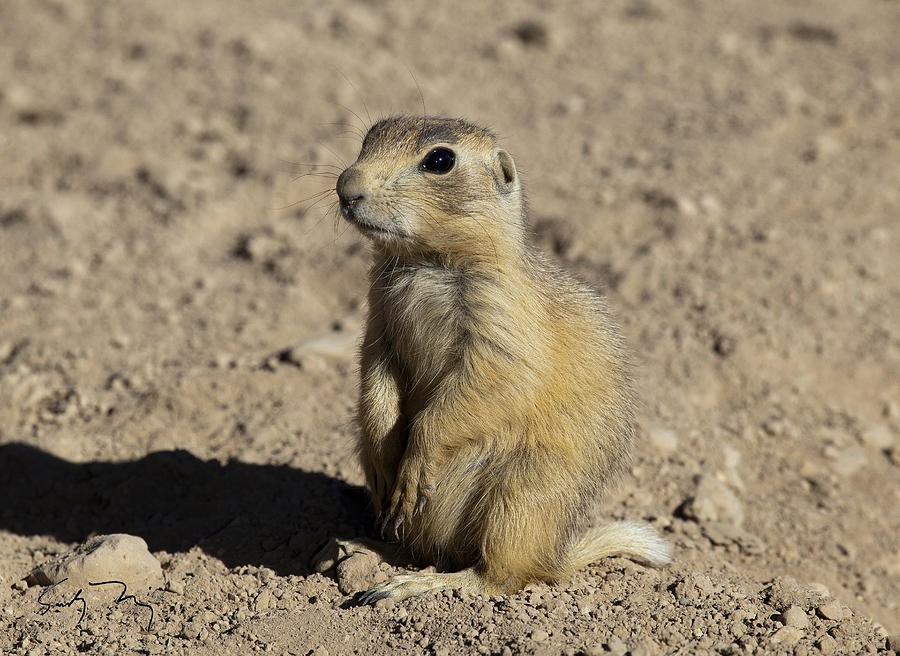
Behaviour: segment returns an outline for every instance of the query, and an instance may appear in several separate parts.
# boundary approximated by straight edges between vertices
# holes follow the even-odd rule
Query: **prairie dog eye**
[[[419,168],[426,172],[438,174],[444,174],[449,172],[454,167],[456,156],[454,152],[448,148],[444,147],[436,147],[429,152],[420,163]]]

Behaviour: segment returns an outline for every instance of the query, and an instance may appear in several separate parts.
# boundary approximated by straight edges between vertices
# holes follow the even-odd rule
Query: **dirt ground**
[[[607,2],[373,2],[2,0],[0,18],[0,654],[292,654],[831,654],[884,653],[900,646],[900,529],[900,4],[890,0],[777,2],[618,0]],[[608,296],[637,358],[642,425],[631,474],[607,499],[598,520],[641,518],[659,527],[675,546],[676,563],[662,571],[612,557],[555,586],[535,585],[515,596],[482,598],[450,593],[369,607],[345,607],[354,588],[397,571],[362,554],[341,571],[312,572],[311,558],[330,537],[367,534],[373,522],[352,451],[357,339],[364,318],[368,245],[333,212],[334,170],[354,160],[362,131],[377,116],[424,111],[462,117],[493,127],[523,174],[536,241]],[[163,567],[165,587],[130,591],[155,611],[148,632],[144,606],[93,598],[80,622],[77,608],[40,604],[45,588],[22,581],[32,569],[98,533],[140,535]],[[61,586],[42,598],[63,602],[76,592]]]

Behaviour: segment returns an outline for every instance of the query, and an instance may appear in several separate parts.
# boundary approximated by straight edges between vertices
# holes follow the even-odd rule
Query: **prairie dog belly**
[[[386,290],[383,307],[387,335],[402,366],[414,388],[433,385],[446,371],[458,354],[461,325],[458,309],[454,301],[458,295],[453,275],[445,270],[424,268],[396,270],[385,280]]]

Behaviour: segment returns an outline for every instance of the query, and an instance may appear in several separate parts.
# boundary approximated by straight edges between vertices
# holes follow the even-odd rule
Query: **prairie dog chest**
[[[453,361],[460,352],[463,322],[466,317],[464,291],[461,274],[438,267],[421,266],[390,269],[376,284],[382,284],[382,309],[386,330],[392,349],[407,373],[413,377],[412,383],[434,381]]]

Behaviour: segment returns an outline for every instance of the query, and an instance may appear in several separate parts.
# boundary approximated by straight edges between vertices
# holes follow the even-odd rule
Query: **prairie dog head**
[[[512,157],[497,145],[495,137],[487,130],[457,119],[429,118],[401,116],[378,121],[369,129],[357,160],[339,176],[336,187],[342,215],[381,248],[392,254],[432,254],[451,257],[494,257],[517,250],[524,240],[525,230],[520,182]]]

